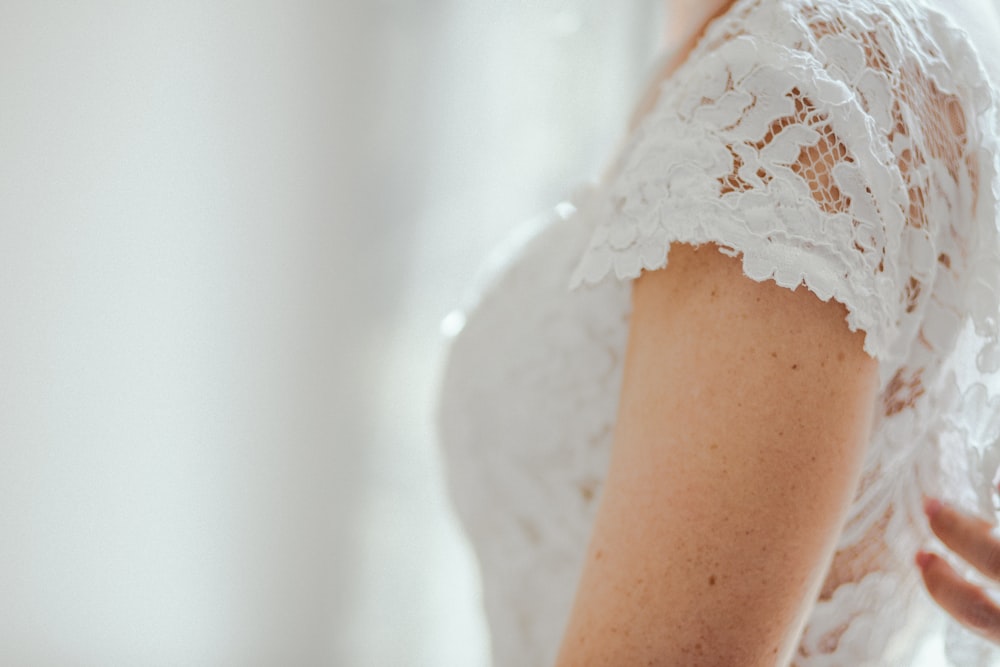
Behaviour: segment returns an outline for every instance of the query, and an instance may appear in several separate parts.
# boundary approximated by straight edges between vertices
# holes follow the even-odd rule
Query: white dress
[[[1000,651],[947,616],[926,593],[913,557],[920,547],[945,555],[961,574],[980,584],[987,580],[937,542],[922,513],[921,494],[936,496],[986,518],[995,516],[993,482],[1000,460],[1000,401],[992,376],[1000,367],[1000,280],[998,98],[991,84],[996,65],[984,57],[995,14],[979,0],[741,0],[712,22],[690,56],[662,84],[656,105],[622,141],[601,180],[585,184],[549,214],[519,229],[496,254],[458,317],[465,325],[452,338],[436,415],[453,501],[478,557],[495,667],[550,667],[568,618],[609,459],[629,320],[631,282],[641,271],[665,267],[671,242],[716,243],[741,260],[746,276],[792,289],[803,284],[821,299],[845,303],[849,329],[865,331],[864,349],[880,361],[880,390],[862,478],[835,556],[792,663],[797,667],[907,667],[931,628],[944,622],[950,664],[959,667],[991,665]]]

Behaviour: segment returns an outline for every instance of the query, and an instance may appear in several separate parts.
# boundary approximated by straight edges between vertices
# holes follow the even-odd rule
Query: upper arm
[[[611,461],[573,610],[560,652],[559,665],[649,664],[656,665],[771,667],[789,661],[830,561],[860,475],[878,384],[878,362],[863,351],[863,331],[850,332],[843,303],[822,300],[803,286],[793,291],[769,281],[757,282],[742,274],[741,260],[721,254],[713,243],[699,247],[674,243],[665,269],[645,273],[634,282],[632,315]]]

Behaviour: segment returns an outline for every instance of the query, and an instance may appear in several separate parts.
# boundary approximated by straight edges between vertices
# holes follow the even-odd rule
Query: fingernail
[[[924,509],[925,513],[928,517],[932,517],[942,508],[942,503],[938,500],[934,498],[927,498],[924,502]]]
[[[915,558],[916,562],[921,569],[925,569],[930,561],[931,559],[931,554],[923,551],[918,551]]]

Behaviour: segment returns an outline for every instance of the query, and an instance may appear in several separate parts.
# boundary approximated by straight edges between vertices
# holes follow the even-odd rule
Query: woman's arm
[[[611,463],[572,614],[557,665],[661,665],[673,667],[783,667],[790,661],[831,559],[860,475],[878,384],[878,363],[863,351],[864,332],[849,332],[845,306],[832,300],[824,302],[802,285],[793,292],[770,281],[759,283],[743,275],[741,259],[721,254],[713,243],[696,248],[675,242],[664,270],[644,273],[634,284],[632,317]]]

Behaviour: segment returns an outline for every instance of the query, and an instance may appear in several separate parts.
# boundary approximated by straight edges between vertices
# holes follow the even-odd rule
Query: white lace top
[[[918,548],[933,548],[974,583],[986,580],[937,541],[921,512],[921,494],[933,495],[988,518],[994,515],[993,479],[1000,462],[1000,401],[989,375],[1000,369],[1000,281],[998,101],[979,50],[952,15],[929,0],[740,0],[713,22],[686,61],[662,84],[655,107],[623,140],[602,180],[579,187],[571,201],[517,231],[497,253],[459,315],[466,324],[452,339],[439,404],[439,430],[455,505],[479,557],[495,667],[551,666],[569,614],[609,456],[629,319],[631,279],[667,264],[670,242],[717,243],[742,261],[746,276],[792,289],[803,284],[822,300],[835,299],[847,306],[849,329],[865,331],[865,350],[880,361],[881,387],[864,470],[836,555],[792,663],[797,667],[909,666],[928,631],[944,621],[949,659],[955,667],[989,666],[1000,651],[947,616],[926,593],[913,558]]]

